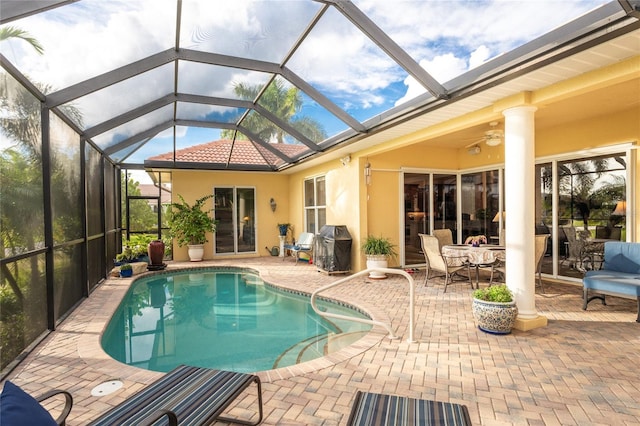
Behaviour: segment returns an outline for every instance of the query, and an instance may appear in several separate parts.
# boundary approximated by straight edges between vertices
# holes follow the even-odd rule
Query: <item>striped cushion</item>
[[[103,425],[139,425],[143,419],[160,409],[166,409],[172,411],[176,414],[180,425],[194,425],[207,424],[220,415],[223,411],[242,391],[255,382],[258,388],[259,417],[256,424],[262,420],[262,407],[261,384],[258,376],[248,374],[187,366],[179,366],[164,376],[92,422],[90,426]],[[153,424],[160,425],[169,424],[165,416],[161,421]]]
[[[348,426],[383,425],[445,425],[449,426],[462,425],[471,425],[469,414],[466,406],[458,404],[425,400],[396,396],[371,393],[358,391],[355,400],[348,422]]]

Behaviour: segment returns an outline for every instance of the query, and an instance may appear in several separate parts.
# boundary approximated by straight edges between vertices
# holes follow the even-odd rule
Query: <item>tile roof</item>
[[[175,153],[175,162],[211,163],[224,164],[228,162],[232,164],[277,166],[283,163],[283,160],[267,149],[249,140],[233,140],[222,139],[178,150]],[[278,150],[288,157],[296,157],[308,151],[310,149],[304,145],[284,144],[271,144],[272,147]],[[174,161],[173,152],[169,152],[148,158],[149,161]]]

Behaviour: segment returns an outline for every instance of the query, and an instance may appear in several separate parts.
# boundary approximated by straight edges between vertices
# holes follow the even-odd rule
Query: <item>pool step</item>
[[[312,360],[324,356],[348,346],[367,334],[368,331],[357,331],[357,332],[334,334],[329,335],[325,334],[314,336],[298,343],[290,348],[278,357],[273,366],[273,369],[288,366]]]

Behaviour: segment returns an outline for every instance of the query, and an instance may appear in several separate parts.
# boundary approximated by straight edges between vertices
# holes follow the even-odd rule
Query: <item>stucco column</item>
[[[534,114],[537,108],[532,106],[520,106],[505,110],[503,114],[505,118],[505,204],[506,283],[514,294],[519,313],[515,329],[526,330],[546,325],[546,318],[539,316],[535,306],[535,201],[535,146]]]

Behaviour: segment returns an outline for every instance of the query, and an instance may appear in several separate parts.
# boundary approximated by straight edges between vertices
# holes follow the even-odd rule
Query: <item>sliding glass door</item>
[[[404,174],[404,217],[405,225],[404,242],[405,264],[411,265],[424,263],[425,259],[421,249],[420,233],[430,233],[431,226],[430,221],[431,215],[429,215],[430,207],[430,197],[429,174],[411,173]]]
[[[256,252],[255,231],[256,227],[255,206],[255,189],[243,187],[218,187],[214,189],[215,199],[215,218],[218,222],[215,237],[215,254],[231,254],[251,252]]]
[[[424,263],[425,259],[421,249],[421,244],[419,234],[424,233],[430,234],[432,229],[451,229],[453,234],[454,242],[457,241],[457,227],[456,223],[457,211],[457,174],[404,173],[404,265],[415,265]]]
[[[608,241],[626,241],[626,224],[627,160],[624,152],[606,155],[552,162],[536,165],[536,173],[538,194],[536,198],[536,234],[550,234],[546,255],[543,259],[542,272],[553,275],[576,278],[582,278],[584,271],[594,266],[589,262],[590,250],[598,250],[598,244]],[[553,222],[553,211],[557,211],[557,220]]]
[[[499,213],[500,193],[500,188],[499,169],[487,171],[465,174],[461,175],[461,187],[462,235],[461,242],[464,242],[470,236],[485,235],[490,243],[497,244],[500,242],[500,217]]]

